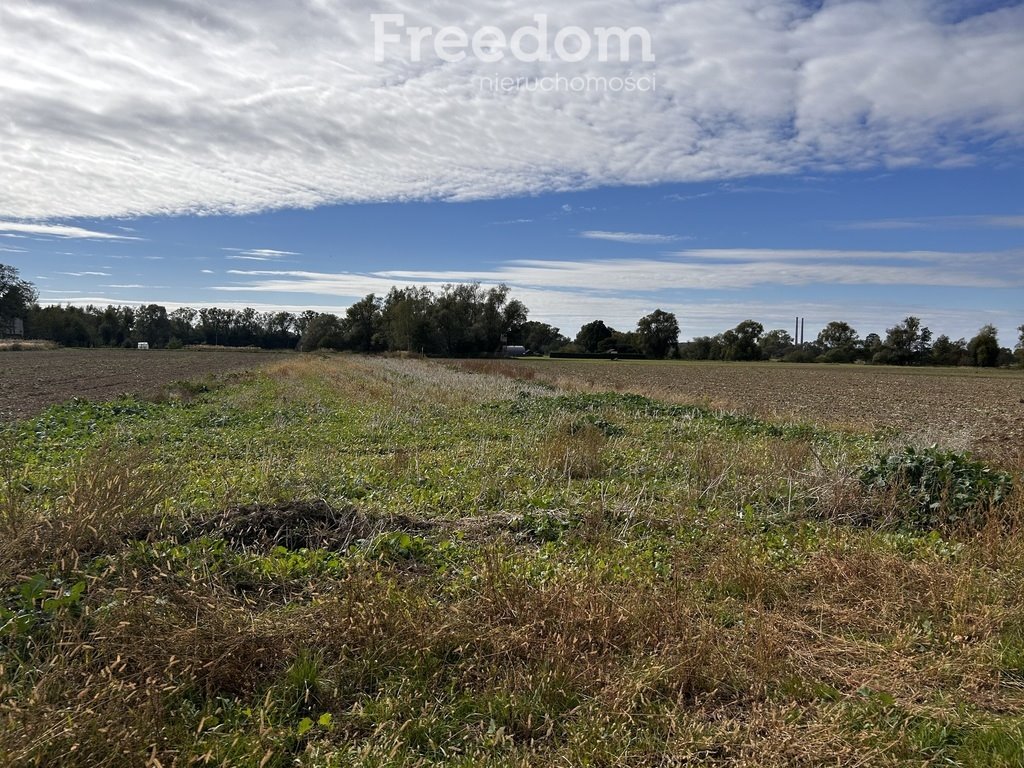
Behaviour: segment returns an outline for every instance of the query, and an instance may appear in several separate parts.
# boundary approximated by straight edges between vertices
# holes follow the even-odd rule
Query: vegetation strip
[[[0,763],[36,765],[478,765],[825,764],[1013,766],[1024,762],[1024,582],[1021,469],[995,470],[960,452],[910,452],[890,435],[796,425],[622,393],[575,391],[416,360],[332,356],[293,358],[177,396],[61,405],[4,430],[0,498]]]

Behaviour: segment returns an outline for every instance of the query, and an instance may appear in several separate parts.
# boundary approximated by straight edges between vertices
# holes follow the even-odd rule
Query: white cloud
[[[66,239],[130,240],[139,240],[139,238],[86,229],[76,226],[54,224],[0,221],[0,231],[7,233],[24,233]],[[5,234],[6,237],[21,237],[25,235],[11,234]],[[0,77],[0,94],[3,94],[3,86],[2,77]],[[0,129],[0,147],[3,146],[2,129]],[[8,167],[4,172],[11,172]]]
[[[633,244],[663,244],[678,241],[681,237],[673,235],[636,233],[587,230],[579,234],[581,238],[592,239]]]
[[[308,310],[338,314],[343,314],[348,306],[344,304],[270,303],[261,301],[251,302],[219,301],[215,302],[201,301],[184,301],[168,299],[143,299],[106,296],[93,296],[71,295],[81,293],[78,291],[61,290],[49,292],[62,295],[41,297],[40,302],[45,305],[70,304],[78,306],[92,305],[96,306],[113,305],[136,306],[155,304],[163,306],[170,312],[183,307],[197,308],[214,307],[239,310],[249,308],[262,312],[272,312],[287,311],[299,313]]]
[[[851,230],[880,230],[970,228],[1024,228],[1024,215],[967,215],[963,216],[950,216],[891,219],[880,219],[838,223],[836,228]]]
[[[228,274],[246,280],[213,288],[228,292],[304,293],[353,297],[371,293],[386,293],[392,285],[414,283],[437,284],[477,281],[488,284],[505,283],[517,289],[563,290],[585,292],[607,302],[623,292],[651,293],[669,290],[737,290],[767,286],[854,285],[995,288],[1024,287],[1024,256],[1021,252],[841,251],[746,249],[694,249],[657,259],[614,259],[574,261],[533,259],[512,261],[491,270],[384,270],[371,273],[327,273],[299,270],[228,270]]]
[[[676,290],[731,290],[770,286],[845,285],[904,285],[989,288],[1024,287],[1024,259],[1019,251],[991,253],[899,252],[736,249],[680,251],[671,258],[574,261],[521,259],[492,270],[452,270],[448,271],[404,270],[377,272],[382,277],[395,281],[465,282],[469,281],[504,282],[512,286],[557,287],[604,292]]]
[[[302,255],[297,252],[271,249],[251,249],[225,248],[221,250],[233,252],[225,259],[234,260],[254,261],[263,262],[271,262],[284,260],[287,256],[295,256]]]
[[[110,273],[101,271],[78,271],[76,272],[69,271],[65,272],[58,272],[58,274],[75,277],[104,276],[111,276]]]
[[[751,301],[743,289],[772,289],[780,286],[851,285],[993,289],[1024,288],[1024,255],[1020,251],[964,253],[920,251],[709,250],[696,248],[658,259],[627,259],[571,261],[534,259],[509,262],[494,269],[447,271],[413,270],[386,270],[369,273],[329,273],[299,270],[229,270],[233,282],[212,288],[227,294],[245,293],[262,297],[310,296],[351,300],[369,293],[384,294],[394,285],[424,284],[436,289],[445,283],[478,281],[486,287],[505,282],[530,309],[534,317],[574,331],[582,323],[600,317],[618,327],[631,328],[638,318],[658,307],[674,310],[690,335],[718,332],[749,316],[769,325],[787,326],[797,311],[813,324],[841,318],[869,330],[884,330],[879,323],[892,324],[911,313],[936,320],[944,331],[955,335],[971,333],[984,321],[1010,328],[1020,321],[999,310],[963,310],[910,306],[903,302],[867,305],[852,298],[830,303]],[[692,291],[704,294],[698,302],[693,300]]]
[[[575,0],[526,8],[506,0],[477,0],[461,6],[434,0],[390,4],[414,25],[517,28],[538,11],[548,11],[552,26],[645,26],[653,35],[657,89],[646,93],[492,92],[479,88],[481,76],[614,76],[645,67],[636,63],[485,64],[472,58],[450,65],[429,57],[415,64],[392,49],[381,64],[373,60],[371,5],[334,0],[284,5],[266,0],[228,0],[215,6],[199,0],[136,4],[112,0],[5,0],[0,12],[0,154],[4,159],[0,215],[20,219],[186,212],[243,212],[335,202],[434,198],[462,200],[605,185],[734,179],[757,174],[973,163],[978,145],[1009,153],[1018,151],[1024,130],[1024,6],[1002,7],[987,14],[951,19],[940,0],[807,3],[803,0],[698,0],[650,3]]]

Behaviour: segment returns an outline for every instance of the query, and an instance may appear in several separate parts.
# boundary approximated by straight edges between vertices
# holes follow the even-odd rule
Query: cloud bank
[[[282,302],[291,297],[297,306],[311,300],[325,305],[333,299],[353,300],[369,293],[386,294],[391,287],[422,283],[436,289],[447,283],[477,281],[486,286],[504,282],[530,307],[535,317],[574,331],[582,324],[599,316],[619,327],[632,327],[638,318],[659,307],[676,311],[689,334],[717,332],[747,317],[785,326],[797,310],[814,324],[842,318],[872,330],[882,330],[880,323],[894,323],[910,312],[938,322],[944,331],[960,336],[977,330],[971,323],[993,322],[1004,328],[1013,327],[1015,315],[997,309],[971,310],[917,306],[902,299],[891,305],[849,297],[836,301],[764,301],[743,292],[783,286],[793,288],[823,285],[898,287],[919,286],[933,289],[1018,290],[1024,286],[1024,259],[1019,251],[963,253],[928,251],[837,251],[753,249],[695,249],[651,259],[521,260],[482,270],[383,270],[365,273],[275,269],[227,270],[228,279],[211,288],[226,297],[244,295]]]
[[[485,198],[614,184],[632,185],[734,178],[770,173],[973,163],[977,146],[991,153],[1017,151],[1024,131],[1024,6],[1016,4],[969,16],[962,5],[938,0],[830,0],[697,0],[657,3],[569,0],[547,9],[555,26],[642,25],[652,34],[656,62],[484,62],[473,56],[452,64],[430,56],[413,63],[399,44],[375,62],[371,12],[403,12],[412,26],[493,25],[508,31],[530,22],[535,9],[505,0],[476,0],[463,4],[399,0],[384,7],[331,0],[283,4],[260,0],[125,3],[118,0],[7,0],[0,7],[0,216],[22,220],[166,213],[246,212],[338,202]],[[481,77],[622,76],[655,74],[657,89],[646,92],[497,92],[481,87]]]
[[[56,224],[47,224],[20,222],[0,221],[0,232],[4,233],[4,237],[22,237],[35,236],[68,239],[115,240],[124,241],[141,239],[137,237],[91,230],[76,226]]]

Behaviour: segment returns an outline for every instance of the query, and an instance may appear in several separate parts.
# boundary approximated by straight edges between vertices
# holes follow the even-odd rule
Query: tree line
[[[750,319],[716,336],[702,336],[680,343],[677,317],[659,308],[639,320],[634,330],[620,332],[599,319],[586,323],[571,340],[550,324],[528,320],[528,308],[503,285],[485,289],[478,284],[448,284],[436,291],[423,286],[393,288],[384,297],[371,294],[351,305],[343,315],[314,312],[261,312],[254,309],[181,308],[168,312],[164,306],[40,306],[34,285],[20,278],[15,268],[0,264],[0,323],[15,316],[24,320],[26,338],[51,340],[66,346],[133,346],[143,341],[157,348],[200,344],[309,351],[324,349],[375,352],[401,351],[455,357],[495,355],[506,346],[522,346],[534,354],[564,353],[640,355],[654,359],[852,363],[908,365],[1024,366],[1024,324],[1015,351],[999,346],[996,328],[985,324],[971,340],[937,337],[914,316],[888,329],[884,338],[872,332],[862,338],[846,321],[829,322],[812,342],[798,343],[785,329],[765,330],[762,324]]]
[[[745,320],[732,329],[718,335],[698,337],[679,346],[679,353],[684,360],[779,360],[788,362],[863,363],[890,365],[927,365],[997,367],[1018,364],[1024,367],[1024,324],[1017,329],[1020,335],[1015,351],[1001,346],[998,341],[998,329],[987,323],[969,340],[962,338],[953,340],[945,334],[937,336],[916,317],[911,316],[887,330],[884,338],[873,332],[861,338],[855,329],[844,321],[832,321],[825,326],[814,340],[800,344],[784,329],[765,330],[763,325],[753,320]]]
[[[431,355],[474,356],[498,354],[504,345],[521,345],[541,355],[570,343],[553,325],[529,320],[524,303],[511,297],[507,285],[486,289],[477,284],[446,285],[437,293],[425,287],[394,288],[385,296],[369,295],[351,305],[342,316],[309,310],[302,312],[261,312],[251,308],[237,309],[184,307],[169,311],[158,303],[140,306],[107,306],[39,305],[36,287],[19,277],[15,268],[0,264],[0,320],[16,317],[24,321],[25,338],[50,340],[66,346],[132,347],[143,341],[156,348],[203,344],[222,346],[313,350],[326,349],[368,352],[407,351]]]

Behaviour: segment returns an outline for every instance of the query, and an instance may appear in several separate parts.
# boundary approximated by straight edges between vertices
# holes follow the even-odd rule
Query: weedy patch
[[[541,512],[529,511],[511,520],[508,526],[510,531],[527,539],[537,542],[554,542],[559,540],[564,533],[577,527],[580,523],[579,519],[573,519],[548,512]]]
[[[985,525],[992,514],[997,515],[1013,490],[1013,478],[1010,473],[996,470],[965,453],[939,449],[935,446],[920,449],[910,446],[900,451],[877,456],[873,462],[862,467],[860,477],[875,503],[867,507],[869,517],[868,521],[923,530],[976,530]]]
[[[221,384],[210,381],[195,381],[177,380],[166,385],[151,399],[155,402],[172,402],[176,403],[189,402],[218,388]]]
[[[20,477],[10,474],[0,504],[9,533],[0,544],[4,562],[0,562],[0,572],[46,567],[68,571],[83,567],[94,557],[123,550],[130,543],[157,535],[164,516],[167,484],[154,465],[152,453],[139,446],[118,447],[110,443],[104,443],[87,451],[60,468],[61,477],[55,478],[52,486],[38,487],[27,467],[23,467]]]
[[[892,453],[879,436],[725,412],[618,392],[566,392],[506,377],[496,364],[477,373],[421,359],[303,356],[172,402],[70,403],[7,429],[0,465],[0,765],[125,766],[385,766],[915,765],[1021,766],[1024,555],[1019,487],[995,503],[999,480],[982,466],[951,459],[952,494],[939,456],[917,476],[871,457]],[[867,509],[923,524],[927,497],[969,520],[977,503],[997,509],[1000,519],[975,531],[926,532],[902,523],[883,531]],[[864,465],[878,466],[878,488],[860,479]]]

